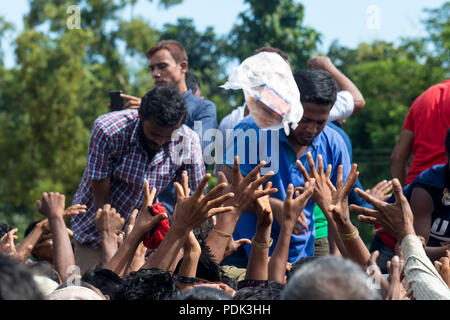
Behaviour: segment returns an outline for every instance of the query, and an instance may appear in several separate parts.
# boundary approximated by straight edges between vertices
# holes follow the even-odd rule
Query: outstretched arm
[[[339,91],[343,91],[345,90],[350,92],[353,98],[354,102],[354,107],[353,114],[357,113],[361,111],[365,105],[365,101],[362,94],[353,82],[338,69],[334,65],[329,57],[323,56],[316,56],[308,61],[308,68],[321,69],[329,72],[335,81],[337,82]]]

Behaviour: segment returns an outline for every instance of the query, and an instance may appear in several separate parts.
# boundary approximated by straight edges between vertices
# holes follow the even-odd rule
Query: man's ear
[[[188,69],[188,62],[184,60],[184,62],[183,60],[180,64],[180,67],[183,73],[185,73]]]

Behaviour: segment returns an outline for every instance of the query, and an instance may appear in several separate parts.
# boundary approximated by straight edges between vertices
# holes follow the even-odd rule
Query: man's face
[[[145,120],[140,123],[142,123],[142,127],[144,142],[149,149],[156,152],[160,150],[163,146],[171,142],[172,134],[177,129],[181,126],[181,121],[176,125],[172,127],[165,127],[157,125],[153,121],[149,120]]]
[[[178,85],[186,80],[184,76],[187,69],[187,63],[184,61],[177,63],[176,62],[168,50],[164,49],[161,49],[154,54],[149,60],[149,66],[152,77],[156,86],[160,86],[170,84]]]
[[[313,141],[322,131],[326,125],[331,108],[331,106],[324,106],[306,102],[302,102],[304,113],[302,118],[294,132],[291,133],[290,136],[297,145],[302,146],[307,146],[311,145]]]

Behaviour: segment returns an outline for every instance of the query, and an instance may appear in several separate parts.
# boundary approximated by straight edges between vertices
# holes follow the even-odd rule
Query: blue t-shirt
[[[407,186],[403,189],[406,198],[410,201],[411,195],[414,188],[419,187],[425,189],[432,198],[434,205],[434,210],[432,214],[430,234],[427,246],[436,247],[441,245],[440,243],[444,241],[450,241],[450,229],[449,225],[450,221],[450,177],[448,164],[436,165],[424,171],[414,179],[412,183]],[[392,196],[389,201],[391,202],[395,201]]]
[[[233,166],[234,155],[238,154],[241,172],[245,176],[262,160],[269,162],[262,170],[262,175],[272,170],[276,173],[270,180],[273,188],[277,188],[278,192],[271,196],[284,201],[288,185],[292,183],[295,187],[304,185],[304,179],[296,164],[297,157],[283,130],[270,130],[260,129],[255,123],[251,116],[242,120],[234,129],[235,137],[229,140],[223,157],[224,163]],[[330,163],[332,166],[331,181],[336,184],[338,167],[341,163],[343,167],[344,182],[346,180],[351,168],[348,151],[342,138],[337,132],[332,129],[325,127],[321,133],[314,139],[312,144],[299,159],[309,173],[309,167],[307,163],[306,152],[311,152],[317,169],[318,164],[317,159],[318,154],[322,155],[325,169]],[[314,220],[314,202],[310,200],[304,210],[309,230],[306,234],[300,235],[292,234],[289,251],[289,262],[293,263],[303,257],[314,255],[314,241],[315,237]],[[251,239],[255,234],[257,218],[255,213],[245,212],[240,218],[233,235],[235,239],[247,238]],[[272,227],[271,236],[273,240],[273,244],[269,250],[270,256],[276,245],[281,226],[274,220]],[[247,257],[250,255],[251,245],[245,245]]]

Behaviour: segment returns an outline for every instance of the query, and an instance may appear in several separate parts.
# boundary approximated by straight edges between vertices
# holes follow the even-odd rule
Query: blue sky
[[[425,36],[425,30],[421,22],[426,16],[422,9],[427,8],[434,8],[442,6],[447,0],[307,0],[296,0],[305,6],[305,24],[322,33],[323,43],[319,51],[326,52],[332,40],[338,39],[341,45],[353,48],[363,41],[370,42],[374,40],[396,41],[401,37]],[[195,24],[199,30],[203,30],[208,26],[213,26],[217,34],[226,34],[237,21],[239,13],[248,8],[243,0],[185,0],[182,4],[166,10],[159,6],[157,1],[140,0],[134,10],[134,15],[144,16],[154,26],[160,28],[166,23],[175,23],[178,17],[189,17],[193,19]],[[22,17],[28,10],[28,0],[15,0],[6,6],[0,6],[0,14],[15,25],[18,33],[23,28]],[[10,66],[13,62],[12,50],[10,43],[15,35],[10,35],[2,43],[6,66]],[[125,19],[129,18],[131,12],[127,9],[124,14]]]

